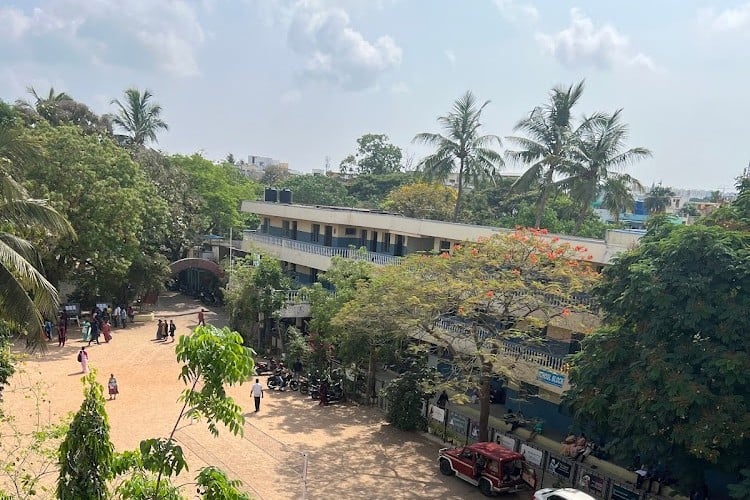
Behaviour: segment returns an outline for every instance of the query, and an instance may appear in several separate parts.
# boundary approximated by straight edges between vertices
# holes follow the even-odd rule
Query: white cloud
[[[750,3],[746,3],[735,8],[729,8],[722,11],[718,12],[712,8],[699,10],[698,13],[698,18],[701,25],[710,32],[722,33],[731,32],[743,32],[750,35]]]
[[[324,82],[349,90],[362,90],[374,86],[381,74],[399,66],[402,56],[402,50],[390,36],[384,35],[373,41],[367,40],[362,33],[352,27],[349,15],[343,8],[326,6],[319,0],[301,0],[294,4],[288,28],[288,43],[292,50],[303,58],[302,75],[307,78]]]
[[[0,63],[15,59],[34,62],[42,61],[69,64],[74,61],[84,61],[98,65],[144,69],[156,69],[178,76],[188,76],[199,73],[194,51],[206,39],[193,5],[183,0],[173,0],[166,2],[154,2],[147,0],[130,0],[126,2],[115,0],[46,0],[29,12],[13,8],[0,8]]]
[[[447,58],[451,65],[455,65],[456,60],[456,56],[454,51],[450,49],[446,49],[444,52],[445,57]]]
[[[650,57],[633,49],[628,38],[622,34],[614,27],[608,24],[596,27],[591,19],[584,14],[579,9],[573,8],[571,12],[571,25],[555,34],[537,33],[535,37],[543,51],[554,56],[561,65],[572,67],[581,67],[592,66],[602,69],[608,69],[615,66],[636,66],[655,71],[655,64]]]
[[[539,13],[537,9],[533,4],[525,2],[520,2],[516,0],[494,0],[494,2],[501,14],[505,19],[512,22],[525,21],[535,22],[539,17]]]
[[[293,89],[282,94],[279,101],[283,104],[292,104],[297,102],[302,99],[302,94],[299,90]]]

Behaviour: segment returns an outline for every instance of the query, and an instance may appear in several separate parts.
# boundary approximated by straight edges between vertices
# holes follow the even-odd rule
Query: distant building
[[[260,180],[268,167],[277,167],[289,171],[289,164],[269,157],[253,155],[248,155],[247,162],[243,161],[236,165],[239,170],[245,175],[256,180]]]

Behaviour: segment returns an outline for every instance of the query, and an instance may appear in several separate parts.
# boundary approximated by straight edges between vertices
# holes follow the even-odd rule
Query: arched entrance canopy
[[[224,278],[224,272],[218,264],[210,260],[201,258],[184,258],[186,259],[181,259],[170,264],[170,269],[173,275],[180,273],[182,271],[192,268],[203,269],[213,274],[218,278]]]

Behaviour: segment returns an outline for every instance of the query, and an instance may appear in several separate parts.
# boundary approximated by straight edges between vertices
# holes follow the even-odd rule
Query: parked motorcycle
[[[275,375],[268,377],[267,381],[267,385],[270,390],[274,390],[285,391],[288,386],[289,388],[292,377],[291,373],[278,371]]]

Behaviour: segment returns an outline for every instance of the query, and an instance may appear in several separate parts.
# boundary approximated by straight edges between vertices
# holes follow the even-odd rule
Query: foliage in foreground
[[[595,432],[609,437],[613,450],[628,458],[640,453],[645,460],[666,461],[687,483],[699,476],[693,473],[713,464],[728,471],[737,471],[746,461],[750,448],[750,323],[747,313],[750,302],[750,234],[716,227],[686,226],[675,227],[668,224],[655,227],[642,239],[638,248],[622,255],[606,270],[598,294],[606,314],[606,326],[583,342],[582,351],[574,356],[571,372],[572,389],[567,396],[574,406],[578,421],[589,424]],[[645,449],[650,451],[650,458],[643,457]]]
[[[440,378],[436,369],[428,366],[424,356],[410,356],[407,360],[406,371],[390,382],[383,392],[383,396],[388,400],[387,420],[399,429],[407,431],[420,430],[426,430],[427,420],[422,411],[423,404],[427,402],[434,394]]]
[[[181,336],[176,348],[177,360],[183,363],[180,378],[188,386],[181,395],[182,408],[169,437],[145,439],[141,442],[138,450],[115,454],[109,435],[109,424],[104,406],[103,387],[96,382],[94,373],[84,376],[85,398],[60,449],[61,470],[58,485],[58,499],[110,498],[109,481],[115,479],[114,493],[120,498],[146,500],[183,498],[172,479],[188,468],[182,449],[175,439],[177,428],[183,417],[205,418],[210,432],[215,436],[219,434],[218,424],[224,424],[234,435],[242,433],[244,418],[241,407],[226,393],[225,386],[244,383],[252,374],[254,369],[253,351],[243,346],[242,337],[236,332],[208,325],[197,327],[191,336]],[[217,468],[210,466],[200,470],[195,482],[199,494],[205,499],[245,499],[250,498],[239,490],[240,482],[229,478]]]

